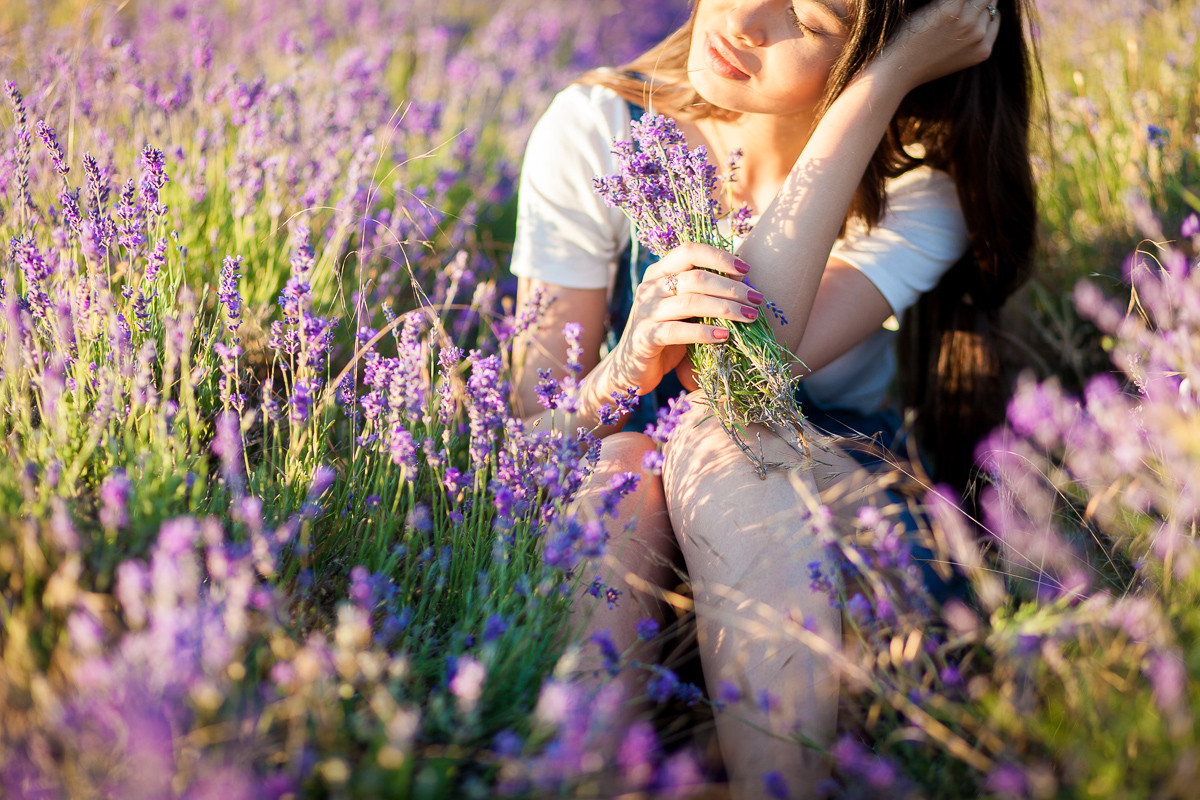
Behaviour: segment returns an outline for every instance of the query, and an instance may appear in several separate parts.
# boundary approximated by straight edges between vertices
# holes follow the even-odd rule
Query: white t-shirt
[[[511,266],[513,274],[569,288],[612,289],[619,257],[631,240],[630,223],[620,210],[608,207],[593,189],[593,178],[618,172],[612,141],[629,137],[630,112],[627,103],[609,88],[574,84],[558,94],[530,134],[519,185],[517,230]],[[861,224],[849,226],[845,237],[836,242],[830,254],[858,268],[881,292],[897,317],[928,289],[962,256],[968,245],[966,225],[952,180],[946,173],[923,166],[888,182],[886,214],[868,235]],[[896,365],[892,344],[895,331],[883,328],[804,380],[805,389],[814,402],[825,408],[847,408],[869,413],[883,406]]]

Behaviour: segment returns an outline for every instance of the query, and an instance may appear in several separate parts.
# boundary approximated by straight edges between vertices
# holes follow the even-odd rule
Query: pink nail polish
[[[750,289],[747,295],[747,300],[756,305],[760,305],[764,300],[764,295],[756,290]]]
[[[741,306],[742,313],[747,319],[752,320],[756,319],[758,315],[758,309],[750,306]]]
[[[735,267],[740,273],[745,274],[750,271],[750,266],[743,261],[739,258],[735,257],[734,264]]]
[[[729,331],[724,328],[718,327],[713,329],[713,334],[714,338],[718,340],[724,340],[728,339],[729,335]]]

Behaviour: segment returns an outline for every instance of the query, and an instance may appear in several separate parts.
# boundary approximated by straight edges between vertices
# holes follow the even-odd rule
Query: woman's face
[[[731,111],[789,116],[811,114],[821,98],[832,67],[841,53],[847,37],[851,0],[699,0],[695,15],[688,64],[689,77],[696,91],[709,103]]]

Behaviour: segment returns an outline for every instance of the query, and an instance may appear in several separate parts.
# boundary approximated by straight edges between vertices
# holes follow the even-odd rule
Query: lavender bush
[[[651,699],[664,709],[770,707],[772,696],[743,697],[733,684],[702,690],[666,664],[631,664],[603,638],[572,645],[564,611],[590,580],[577,566],[603,550],[605,527],[572,515],[570,501],[596,452],[591,438],[528,430],[508,411],[508,343],[528,321],[506,316],[503,270],[515,169],[528,127],[554,91],[587,66],[630,58],[679,20],[679,5],[604,3],[251,2],[129,3],[116,8],[56,0],[0,6],[0,414],[6,457],[0,460],[0,793],[7,797],[545,796],[616,791],[685,796],[709,777],[687,747],[662,738],[650,718],[620,730],[614,687],[577,681],[579,648],[597,648],[609,670],[648,669]],[[1197,222],[1194,11],[1187,3],[1146,2],[1047,6],[1040,29],[1058,154],[1042,165],[1049,262],[1034,311],[1059,326],[1040,372],[1063,371],[1061,380],[1023,380],[1010,406],[1009,423],[980,449],[989,477],[982,549],[968,520],[941,494],[926,499],[936,553],[968,573],[970,592],[941,606],[928,596],[887,509],[860,512],[853,533],[835,538],[843,574],[813,574],[814,586],[844,605],[852,646],[840,658],[847,684],[831,794],[852,797],[1188,797],[1198,759],[1196,502]],[[1107,241],[1128,249],[1140,237],[1160,243],[1129,259],[1099,257]],[[1111,276],[1076,290],[1068,309],[1054,293],[1091,270]],[[778,628],[833,653],[793,619]],[[545,389],[547,404],[569,402],[570,384]],[[598,610],[624,599],[593,583]],[[638,635],[664,641],[676,633],[643,623]],[[769,772],[763,790],[781,797],[787,789]],[[813,526],[828,530],[828,510],[813,508]],[[610,503],[633,484],[626,478],[609,486]]]
[[[70,5],[5,6],[4,25],[16,22],[19,62],[6,55],[1,166],[0,389],[7,457],[0,468],[0,786],[5,796],[491,796],[503,764],[517,771],[554,739],[534,719],[541,688],[565,651],[568,567],[541,558],[547,540],[568,549],[578,528],[567,505],[588,468],[588,439],[525,430],[508,409],[507,345],[522,322],[503,316],[497,258],[523,133],[552,91],[586,65],[628,57],[667,29],[670,11],[639,9],[647,38],[563,39],[569,24],[618,12],[621,5],[565,9],[559,17],[522,2],[504,5],[245,3],[234,18],[221,3],[131,6],[117,15],[89,11],[70,29],[52,24]],[[578,766],[538,785],[570,786],[583,770]]]
[[[1033,33],[1040,52],[1047,99],[1045,115],[1034,128],[1040,214],[1044,222],[1036,275],[1012,315],[1015,357],[1045,378],[1056,376],[1075,392],[1081,391],[1089,375],[1107,368],[1101,333],[1076,311],[1070,297],[1076,281],[1090,276],[1111,292],[1120,292],[1124,261],[1137,237],[1150,234],[1131,211],[1144,206],[1143,221],[1157,217],[1177,225],[1189,212],[1200,212],[1200,120],[1193,111],[1199,101],[1200,61],[1196,59],[1200,9],[1193,3],[1153,0],[1134,2],[1060,0],[1039,3]]]
[[[1074,297],[1080,312],[1110,338],[1115,373],[1093,376],[1081,398],[1066,393],[1057,381],[1022,380],[1009,406],[1008,424],[980,445],[980,461],[991,480],[982,497],[986,550],[977,547],[974,526],[942,491],[931,494],[925,503],[942,556],[968,573],[972,592],[939,608],[929,597],[893,523],[872,508],[860,513],[856,537],[830,538],[844,565],[841,585],[815,571],[813,586],[844,602],[857,646],[844,666],[848,680],[847,732],[831,752],[838,766],[837,796],[1029,797],[1189,797],[1200,752],[1200,717],[1196,713],[1197,615],[1200,570],[1194,534],[1198,510],[1195,486],[1198,397],[1193,387],[1200,358],[1200,261],[1167,248],[1137,255],[1132,271],[1133,303],[1108,300],[1093,283],[1081,282]],[[1191,214],[1181,234],[1195,247],[1200,220]]]

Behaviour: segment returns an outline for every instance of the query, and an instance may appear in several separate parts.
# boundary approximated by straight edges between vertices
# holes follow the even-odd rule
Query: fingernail
[[[743,316],[750,320],[756,319],[758,315],[758,309],[750,306],[743,306],[741,308]]]
[[[735,257],[734,262],[734,266],[740,273],[745,274],[750,271],[750,266],[739,258]]]
[[[713,337],[718,340],[724,340],[728,339],[729,335],[729,331],[727,329],[720,327],[715,327],[713,330]]]
[[[747,300],[756,305],[760,305],[765,299],[763,294],[756,290],[750,289],[747,295]]]

